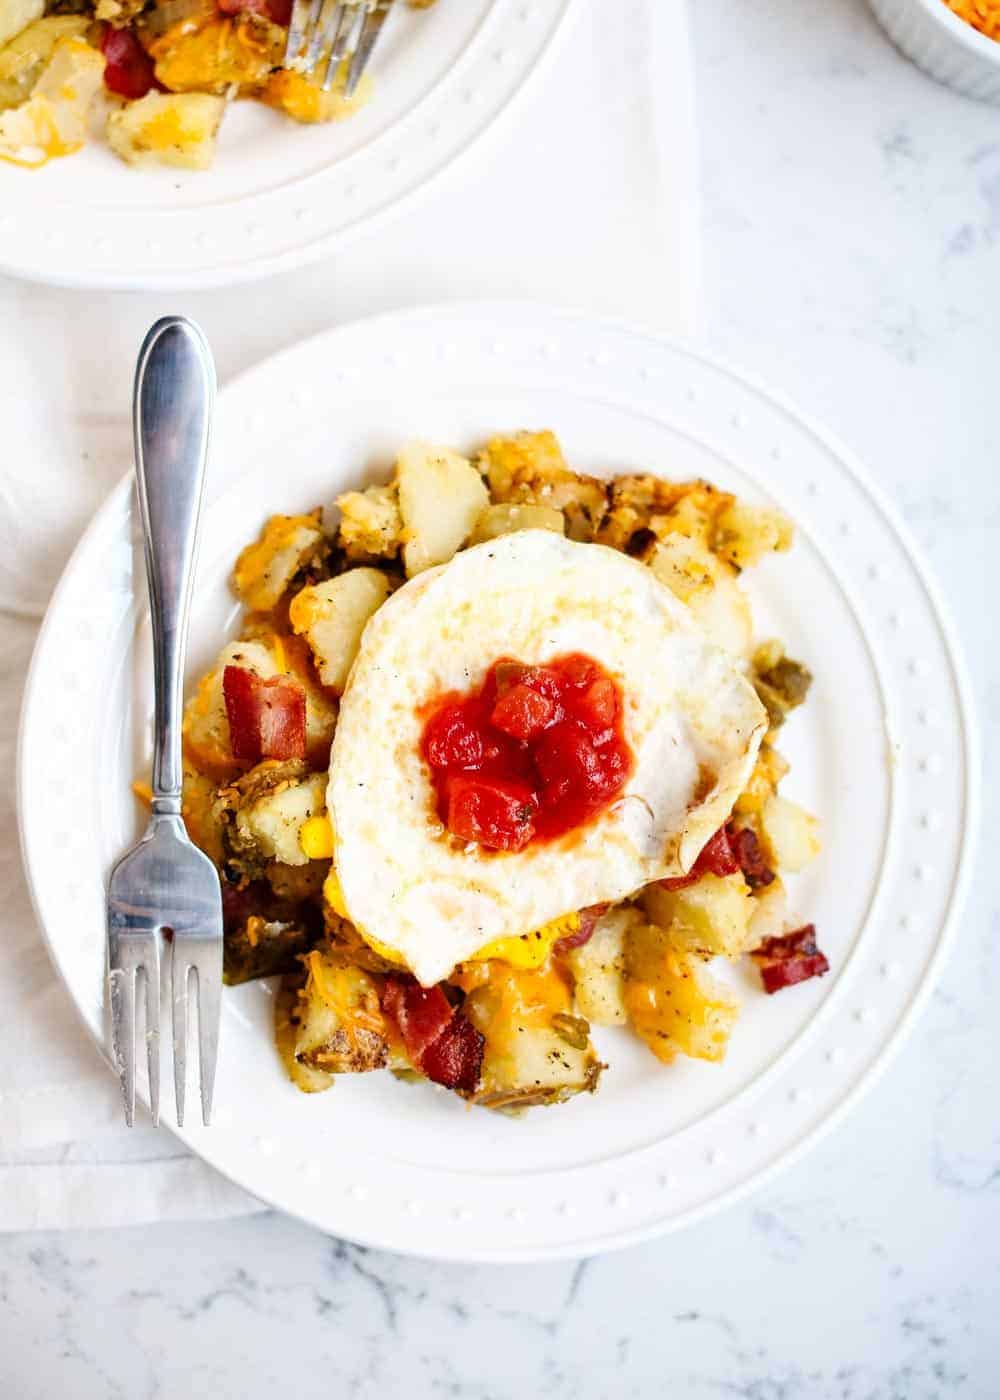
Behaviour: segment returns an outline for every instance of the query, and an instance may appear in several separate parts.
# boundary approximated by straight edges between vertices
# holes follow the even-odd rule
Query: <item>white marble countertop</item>
[[[1000,979],[1000,900],[984,879],[975,887],[956,950],[925,1015],[889,1071],[833,1137],[747,1202],[674,1237],[591,1262],[492,1268],[432,1264],[354,1249],[271,1214],[209,1225],[15,1236],[0,1239],[0,1394],[26,1400],[170,1397],[458,1397],[462,1400],[739,1396],[749,1400],[927,1400],[1000,1394],[1000,1343],[996,1307],[1000,1269],[1000,1137],[994,1069],[1000,1050],[994,999]],[[985,592],[987,550],[1000,548],[1000,492],[996,472],[1000,304],[1000,114],[937,88],[895,55],[859,0],[720,0],[693,7],[706,196],[703,336],[710,346],[784,391],[853,446],[894,496],[935,567],[964,639],[982,712],[988,772],[998,764],[995,705],[1000,699],[1000,651]],[[1000,811],[987,783],[985,831],[995,830]]]

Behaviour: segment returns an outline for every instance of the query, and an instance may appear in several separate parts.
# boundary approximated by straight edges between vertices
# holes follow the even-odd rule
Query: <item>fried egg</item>
[[[571,541],[545,530],[524,530],[464,550],[446,564],[423,572],[399,589],[369,620],[343,695],[331,759],[327,806],[337,835],[334,860],[343,906],[363,936],[394,953],[428,986],[495,940],[520,936],[585,906],[622,900],[655,879],[682,875],[729,814],[752,769],[768,721],[762,704],[732,658],[704,638],[687,609],[644,565],[610,548]],[[621,686],[624,732],[635,761],[622,795],[590,821],[556,840],[502,853],[457,840],[439,822],[428,766],[421,754],[422,713],[444,693],[477,689],[498,657],[538,664],[575,651],[599,661]]]

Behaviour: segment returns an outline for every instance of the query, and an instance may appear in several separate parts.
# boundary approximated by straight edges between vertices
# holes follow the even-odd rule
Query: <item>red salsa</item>
[[[555,839],[591,820],[619,797],[631,773],[634,759],[623,732],[621,688],[599,662],[576,652],[533,667],[504,657],[492,666],[482,687],[474,693],[445,695],[428,709],[422,737],[422,752],[431,770],[439,818],[454,835],[495,850],[521,850],[531,843]]]

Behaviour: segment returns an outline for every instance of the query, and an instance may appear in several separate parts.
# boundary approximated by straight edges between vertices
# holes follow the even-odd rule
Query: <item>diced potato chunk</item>
[[[560,1102],[582,1091],[594,1091],[602,1067],[590,1043],[588,1023],[574,1016],[569,990],[556,971],[531,972],[516,970],[501,962],[484,963],[486,981],[470,992],[463,1006],[464,1013],[485,1038],[481,1083],[475,1102],[496,1109],[514,1109]]]
[[[372,87],[370,75],[364,74],[351,98],[344,95],[342,79],[339,74],[335,87],[328,91],[299,72],[283,68],[270,73],[258,95],[264,103],[281,111],[298,122],[307,124],[322,123],[345,119],[359,110],[370,98]]]
[[[534,432],[522,431],[506,436],[496,436],[488,442],[482,456],[491,491],[500,500],[515,499],[518,487],[527,485],[538,486],[544,481],[554,482],[572,475],[557,437],[550,429]]]
[[[107,124],[107,138],[112,150],[129,164],[142,167],[159,165],[192,170],[206,170],[213,162],[217,132],[225,109],[224,98],[200,92],[182,93],[149,92],[144,97],[110,113]]]
[[[791,521],[778,510],[734,501],[717,515],[712,545],[714,550],[736,567],[741,569],[751,566],[769,552],[789,550],[793,541],[793,527]]]
[[[630,929],[626,943],[626,1004],[632,1026],[659,1059],[670,1064],[678,1053],[715,1062],[723,1058],[738,1012],[738,1003],[722,985],[706,971],[702,958],[677,948],[668,932],[655,926],[642,924]]]
[[[788,873],[794,873],[803,869],[819,852],[818,823],[814,817],[797,804],[774,793],[764,802],[760,815],[760,834],[772,865]]]
[[[300,839],[304,824],[325,809],[327,774],[317,773],[298,781],[290,781],[266,793],[250,805],[240,807],[236,815],[236,825],[241,846],[255,850],[260,856],[291,866],[305,866],[309,861]]]
[[[539,432],[519,432],[510,436],[492,438],[481,455],[481,464],[487,476],[492,497],[496,502],[528,502],[560,510],[564,515],[568,537],[581,541],[593,540],[603,519],[607,505],[607,489],[605,482],[569,470],[556,435],[546,430]]]
[[[124,25],[136,17],[146,6],[146,0],[96,0],[94,11],[95,18],[118,25]],[[182,0],[186,7],[189,0]]]
[[[766,800],[776,792],[778,784],[789,770],[789,763],[772,744],[763,744],[759,750],[755,765],[746,787],[737,799],[734,810],[738,814],[752,816],[759,814]]]
[[[510,533],[527,529],[544,529],[563,534],[565,529],[565,519],[561,511],[549,506],[526,503],[503,503],[488,505],[476,522],[469,544],[477,544]]]
[[[752,635],[752,620],[749,600],[733,577],[708,549],[688,537],[678,534],[653,542],[643,558],[660,581],[688,606],[696,622],[710,640],[736,657],[745,658],[749,652]]]
[[[102,82],[105,61],[103,56],[78,37],[59,38],[28,99],[0,114],[0,159],[30,168],[41,166],[51,158],[63,157],[78,150],[86,141],[88,111]]]
[[[188,762],[184,766],[182,797],[182,814],[189,838],[220,867],[223,860],[222,829],[213,812],[218,786],[213,778],[200,774]]]
[[[599,919],[589,940],[568,954],[567,961],[575,981],[575,1001],[580,1014],[597,1025],[622,1025],[628,1020],[625,999],[625,942],[629,928],[642,921],[639,911],[628,909],[613,909]]]
[[[223,692],[223,673],[227,665],[240,666],[265,679],[275,676],[281,669],[271,648],[259,641],[231,642],[221,651],[213,669],[202,678],[185,708],[183,729],[185,751],[192,765],[200,771],[221,780],[232,776],[241,767],[233,758],[230,742],[230,733]]]
[[[364,563],[372,559],[394,559],[398,553],[403,531],[403,518],[399,512],[399,495],[394,481],[385,486],[367,486],[364,491],[348,491],[345,495],[336,497],[341,516],[338,540],[342,549],[352,563]]]
[[[312,766],[323,770],[329,766],[329,755],[338,713],[337,701],[324,689],[317,676],[308,644],[303,638],[289,635],[273,639],[273,644],[280,648],[282,659],[281,668],[296,679],[306,693],[306,756]]]
[[[287,587],[298,572],[322,548],[324,536],[316,515],[285,516],[276,514],[267,521],[258,539],[243,549],[236,562],[233,578],[235,590],[245,605],[252,610],[267,612],[276,607]]]
[[[232,86],[251,87],[264,82],[281,57],[282,32],[261,17],[247,13],[232,18],[216,14],[194,21],[182,20],[157,37],[150,45],[157,79],[173,93],[195,92],[222,95]]]
[[[34,22],[41,18],[45,9],[45,0],[0,0],[0,45],[4,45]]]
[[[788,904],[786,890],[780,879],[776,879],[753,895],[753,907],[748,930],[748,950],[758,947],[765,939],[780,936],[788,930]]]
[[[661,538],[679,533],[706,545],[714,514],[732,497],[699,480],[669,481],[648,474],[618,476],[610,483],[610,506],[598,535],[598,542],[621,550],[636,553],[642,534],[650,532]]]
[[[478,518],[489,502],[488,493],[479,474],[468,460],[450,449],[418,441],[405,445],[398,458],[397,469],[399,500],[404,529],[403,557],[407,575],[411,577],[427,568],[449,561],[468,538]]]
[[[385,600],[389,592],[389,583],[384,574],[375,568],[361,567],[319,584],[308,586],[295,595],[290,606],[289,619],[294,630],[305,636],[312,651],[322,684],[342,692],[359,646],[362,634],[369,619]]]
[[[90,26],[89,18],[81,15],[55,15],[33,22],[0,50],[0,109],[15,106],[27,99],[45,64],[51,56],[57,41],[62,38],[82,37]]]
[[[291,1053],[298,1064],[329,1074],[365,1072],[389,1065],[389,1033],[381,1011],[377,983],[360,968],[345,965],[323,950],[315,949],[306,957],[307,979],[294,1012],[298,1020]]]
[[[656,926],[669,931],[676,946],[685,950],[734,958],[744,952],[749,945],[749,923],[754,907],[746,881],[741,873],[723,876],[706,873],[696,883],[679,890],[668,890],[658,883],[648,886],[644,896],[644,903],[649,918]]]
[[[313,1068],[296,1057],[296,1049],[305,1014],[302,995],[304,980],[302,974],[291,974],[284,977],[275,999],[275,1041],[279,1056],[291,1080],[300,1091],[307,1093],[323,1092],[333,1086],[334,1074]]]

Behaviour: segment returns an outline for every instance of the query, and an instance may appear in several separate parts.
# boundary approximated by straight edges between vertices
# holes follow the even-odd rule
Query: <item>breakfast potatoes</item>
[[[192,837],[220,867],[226,892],[226,981],[282,974],[275,1006],[275,1042],[293,1085],[307,1093],[328,1089],[339,1074],[388,1068],[406,1077],[425,1078],[383,1005],[388,981],[402,971],[387,950],[374,945],[346,919],[331,857],[338,836],[326,811],[327,765],[342,692],[368,624],[400,585],[465,548],[526,529],[551,531],[572,540],[601,543],[637,558],[689,610],[697,625],[743,669],[768,713],[769,728],[727,825],[726,851],[753,854],[749,875],[737,864],[695,870],[685,881],[656,882],[620,905],[566,921],[556,935],[507,939],[489,956],[461,964],[443,985],[448,1002],[483,1045],[474,1103],[502,1112],[555,1103],[596,1088],[602,1067],[590,1026],[630,1028],[663,1063],[682,1055],[713,1061],[722,1059],[738,1015],[738,1001],[711,972],[713,959],[732,960],[796,927],[782,873],[799,871],[819,850],[816,819],[778,792],[789,767],[776,745],[781,725],[807,695],[812,676],[775,641],[754,642],[751,608],[739,576],[765,554],[789,548],[792,527],[778,511],[744,504],[707,483],[633,474],[607,482],[572,471],[554,434],[543,430],[493,437],[474,458],[426,442],[405,445],[390,481],[339,495],[332,510],[273,516],[235,562],[233,587],[245,610],[243,638],[227,643],[188,701],[185,714],[184,816]],[[285,682],[303,691],[307,732],[303,753],[294,760],[249,764],[233,753],[224,681],[227,666],[249,671],[261,686]],[[29,65],[50,40],[44,32],[35,38]]]

